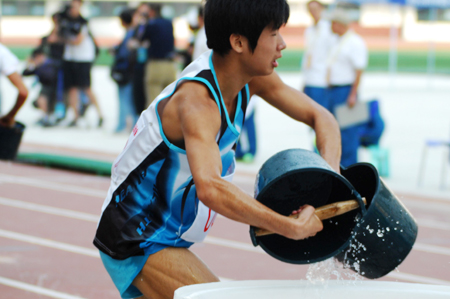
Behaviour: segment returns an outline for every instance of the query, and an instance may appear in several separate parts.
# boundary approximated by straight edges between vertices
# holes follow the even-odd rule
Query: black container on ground
[[[0,126],[0,160],[11,160],[15,159],[22,137],[23,133],[25,129],[25,125],[17,121],[13,127],[6,127]]]

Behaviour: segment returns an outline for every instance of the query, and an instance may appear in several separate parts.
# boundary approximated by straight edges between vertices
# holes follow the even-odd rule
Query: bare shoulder
[[[278,74],[274,71],[272,74],[265,76],[259,76],[255,77],[249,82],[249,86],[251,95],[256,95],[254,94],[261,96],[263,99],[264,97],[272,92],[275,92],[276,90],[284,85],[283,81],[281,79]]]
[[[163,129],[170,139],[178,140],[187,138],[186,134],[199,134],[206,131],[211,131],[211,134],[215,134],[220,128],[221,121],[219,109],[208,89],[205,85],[199,82],[191,81],[186,81],[180,85],[170,99],[164,103],[164,108],[162,112],[162,119]]]

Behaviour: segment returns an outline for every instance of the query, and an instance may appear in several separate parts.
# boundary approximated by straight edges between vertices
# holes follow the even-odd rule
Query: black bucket
[[[366,278],[375,279],[386,275],[400,265],[412,249],[418,234],[418,227],[413,217],[407,209],[384,183],[373,166],[367,163],[358,163],[341,170],[342,175],[347,178],[358,192],[367,198],[369,206],[363,217],[355,227],[352,235],[352,239],[349,246],[336,256],[338,260]]]
[[[336,202],[357,199],[360,203],[360,208],[342,215],[323,221],[324,229],[315,236],[304,240],[295,241],[276,234],[256,237],[254,227],[250,227],[250,233],[254,246],[260,245],[263,250],[275,258],[285,262],[296,264],[310,264],[334,257],[366,278],[379,278],[396,268],[406,257],[412,248],[417,235],[417,225],[410,214],[380,179],[375,168],[369,164],[361,163],[341,170],[342,175],[336,174],[321,157],[313,152],[299,149],[292,149],[278,153],[265,162],[258,174],[255,187],[255,198],[278,213],[287,216],[294,210],[305,204],[317,207]],[[367,199],[367,206],[362,205],[361,195]],[[379,237],[382,233],[386,238]]]
[[[12,160],[16,157],[21,140],[23,133],[25,129],[25,125],[17,121],[13,127],[8,127],[0,126],[0,160]]]
[[[326,204],[358,198],[358,196],[350,183],[342,176],[338,174],[318,155],[310,151],[299,149],[290,149],[278,153],[265,162],[258,174],[255,186],[255,198],[262,203],[278,213],[287,216],[304,204],[309,204],[316,208]],[[324,229],[314,237],[303,240],[296,241],[276,234],[258,237],[255,236],[255,227],[249,229],[254,247],[258,245],[271,256],[282,261],[295,264],[305,264],[317,262],[333,257],[348,247],[352,231],[356,223],[355,219],[360,210],[354,210],[345,215],[338,216],[329,221],[323,221]]]

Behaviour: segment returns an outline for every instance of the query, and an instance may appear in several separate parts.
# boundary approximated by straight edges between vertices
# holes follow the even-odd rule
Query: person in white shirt
[[[352,21],[349,15],[349,12],[342,9],[336,9],[331,14],[329,18],[332,22],[332,29],[339,37],[337,43],[331,48],[327,63],[328,69],[327,74],[327,78],[329,86],[329,92],[331,112],[335,113],[336,107],[343,105],[347,105],[352,108],[357,102],[357,93],[363,71],[367,66],[368,60],[368,51],[364,40],[352,30],[349,26]],[[357,162],[357,154],[359,143],[358,126],[356,125],[341,129],[342,151],[341,164],[345,167],[353,164]]]
[[[208,50],[206,34],[204,24],[203,7],[201,6],[198,11],[198,16],[197,20],[199,29],[198,30],[195,37],[194,44],[193,55],[193,60],[197,59],[200,55]]]
[[[307,3],[308,10],[313,20],[313,24],[307,28],[304,35],[305,41],[305,51],[302,60],[302,71],[304,83],[304,93],[329,110],[330,110],[327,93],[327,82],[326,78],[327,72],[327,67],[326,62],[331,48],[338,38],[331,30],[331,22],[321,17],[324,10],[323,4],[316,0],[312,0]]]
[[[99,116],[98,126],[102,127],[103,118],[102,113],[98,104],[96,97],[92,91],[91,86],[91,71],[92,65],[96,57],[96,46],[88,28],[88,21],[81,16],[80,11],[83,0],[72,0],[66,12],[62,13],[59,23],[60,30],[60,34],[65,42],[65,46],[63,59],[64,89],[67,91],[69,104],[73,109],[75,116],[74,120],[68,126],[76,126],[79,117],[82,116],[79,110],[79,90],[83,91],[95,107]]]
[[[15,122],[15,117],[17,113],[24,103],[28,95],[28,90],[24,84],[21,75],[17,72],[19,61],[15,55],[6,47],[2,44],[0,44],[0,73],[8,78],[12,84],[17,88],[18,94],[14,105],[6,115],[0,116],[0,126],[5,126],[10,127],[14,126]]]

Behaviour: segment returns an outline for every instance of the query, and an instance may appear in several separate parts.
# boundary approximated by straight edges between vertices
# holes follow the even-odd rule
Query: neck
[[[244,72],[243,68],[239,62],[238,58],[231,52],[223,56],[218,55],[220,54],[213,53],[212,61],[215,69],[217,78],[220,88],[225,104],[229,104],[234,101],[236,97],[239,92],[253,77],[245,72]]]
[[[344,33],[347,33],[349,29],[347,27],[344,31],[343,29],[340,33],[337,34],[342,37],[344,35],[346,34]]]

